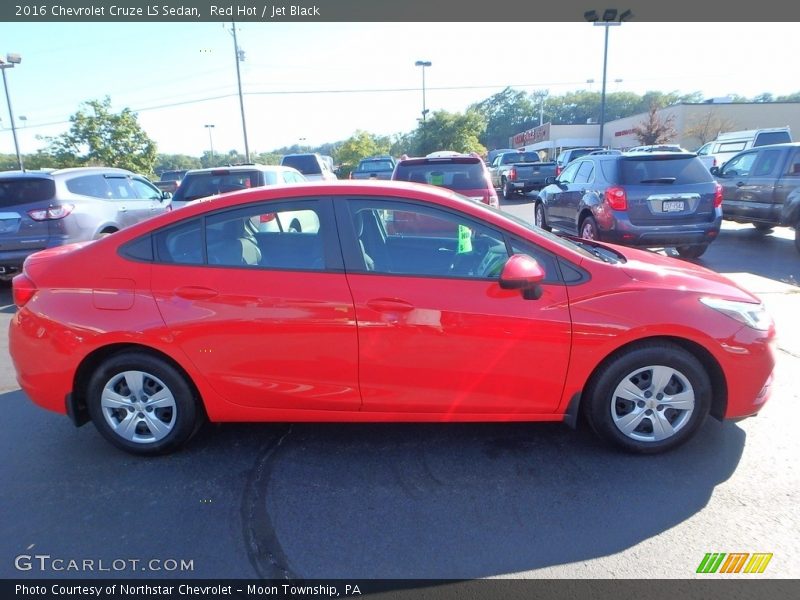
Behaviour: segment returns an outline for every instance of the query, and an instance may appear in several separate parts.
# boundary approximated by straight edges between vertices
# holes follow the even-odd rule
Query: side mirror
[[[543,270],[536,260],[527,255],[521,254],[515,254],[509,258],[502,270],[499,280],[499,284],[502,289],[517,289],[522,291],[522,294],[525,299],[537,299],[541,296],[542,290],[540,284],[544,279],[545,275]]]
[[[709,169],[711,174],[715,176],[720,176],[720,168],[717,166],[713,166]]]
[[[554,176],[547,176],[545,179],[545,184],[548,185],[556,184],[558,179]]]
[[[162,201],[167,200],[172,198],[172,193],[168,191],[164,191],[161,193],[161,197],[160,200]]]

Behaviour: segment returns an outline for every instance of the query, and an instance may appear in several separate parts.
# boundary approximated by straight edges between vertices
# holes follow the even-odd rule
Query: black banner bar
[[[524,23],[585,21],[585,12],[594,10],[601,16],[610,4],[589,0],[493,0],[489,2],[474,0],[331,0],[291,1],[259,0],[13,0],[0,3],[0,21],[23,22],[112,22],[155,21],[198,22],[202,21],[279,22],[494,22]],[[659,2],[652,0],[625,0],[612,4],[620,15],[630,10],[625,19],[647,22],[788,22],[800,20],[800,3],[783,0],[761,0],[757,3],[678,0]],[[536,33],[533,25],[517,31],[520,38]],[[674,39],[660,40],[666,49],[670,43],[688,43],[677,35]],[[699,49],[705,40],[694,40]],[[709,30],[709,41],[713,41],[714,31]]]

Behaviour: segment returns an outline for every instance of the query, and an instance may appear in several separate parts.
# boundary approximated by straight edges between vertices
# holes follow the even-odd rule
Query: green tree
[[[152,175],[157,159],[156,144],[147,135],[138,123],[137,115],[127,107],[118,113],[111,112],[111,98],[107,96],[102,100],[92,100],[84,103],[75,115],[70,118],[71,126],[68,132],[54,138],[44,138],[49,142],[47,153],[53,158],[54,166],[86,166],[93,165],[123,168],[147,175]]]
[[[543,98],[535,98],[527,95],[523,92],[507,87],[502,91],[482,101],[472,105],[469,109],[474,111],[482,116],[486,124],[485,132],[481,135],[480,142],[488,148],[506,147],[510,137],[533,126],[538,123],[539,106]]]
[[[348,139],[343,142],[338,148],[335,156],[336,162],[344,168],[352,170],[358,163],[361,159],[376,155],[387,154],[391,151],[391,140],[387,137],[374,135],[362,130],[358,130]]]
[[[480,154],[486,154],[486,148],[479,141],[486,128],[486,121],[484,116],[476,110],[471,109],[464,114],[436,110],[428,121],[420,122],[415,137],[415,154],[423,155],[440,150],[450,150],[460,152],[476,152]]]
[[[154,169],[154,173],[159,174],[165,171],[172,170],[181,170],[196,169],[201,167],[201,160],[196,157],[183,154],[158,154]]]

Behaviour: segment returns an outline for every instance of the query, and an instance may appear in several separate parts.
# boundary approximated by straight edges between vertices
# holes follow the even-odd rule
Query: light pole
[[[213,146],[212,129],[216,126],[213,124],[205,124],[204,127],[208,129],[210,148],[210,163],[214,162],[214,155]],[[210,164],[210,166],[214,166],[212,165]]]
[[[18,164],[19,170],[24,170],[23,160],[20,153],[12,107],[8,87],[6,75],[6,69],[13,68],[17,64],[21,64],[21,55],[13,53],[8,53],[5,59],[0,56],[0,69],[2,72],[3,80],[12,132]]]
[[[232,32],[234,43],[238,91],[244,141],[245,151],[245,162],[250,162],[250,158],[248,140],[246,127],[242,88],[239,62],[243,62],[245,59],[245,52],[238,47],[235,23],[232,20]]]
[[[417,60],[414,65],[422,68],[422,107],[423,105],[422,114],[422,119],[425,123],[428,111],[426,108],[426,98],[425,75],[425,67],[432,67],[432,61],[427,61]]]
[[[607,68],[607,62],[609,31],[609,27],[614,26],[619,26],[624,21],[631,18],[633,15],[630,9],[626,10],[618,15],[617,9],[605,9],[601,19],[595,10],[585,11],[584,16],[585,20],[593,23],[594,26],[601,26],[605,27],[605,35],[602,86],[599,138],[598,146],[603,146],[604,136],[605,110],[606,98]]]

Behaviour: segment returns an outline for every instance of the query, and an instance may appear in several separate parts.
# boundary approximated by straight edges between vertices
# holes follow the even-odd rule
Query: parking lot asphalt
[[[76,430],[66,418],[34,407],[15,384],[4,334],[0,341],[0,396],[6,419],[0,441],[0,506],[4,535],[0,537],[0,578],[80,577],[463,578],[486,577],[691,578],[706,552],[773,552],[765,577],[800,576],[800,524],[795,500],[800,494],[800,439],[794,426],[800,347],[796,315],[800,300],[800,258],[787,229],[764,237],[745,226],[725,224],[720,237],[698,263],[729,275],[762,297],[778,322],[778,359],[772,399],[757,418],[722,424],[709,418],[695,440],[669,454],[650,457],[629,456],[603,446],[584,426],[573,432],[560,424],[374,425],[252,424],[207,426],[181,453],[145,460],[127,455],[108,445],[90,425]],[[15,558],[36,552],[64,559],[141,560],[136,566],[113,572],[17,570]],[[0,326],[4,331],[14,310],[7,288],[0,290]],[[141,569],[151,561],[191,561],[192,570]],[[505,209],[531,220],[529,199],[505,203]]]

